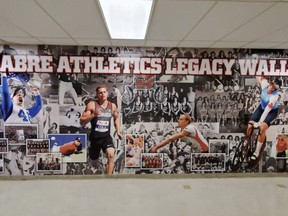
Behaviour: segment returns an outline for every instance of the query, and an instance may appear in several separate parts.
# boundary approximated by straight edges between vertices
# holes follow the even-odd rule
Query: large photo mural
[[[0,176],[39,175],[103,175],[132,174],[164,174],[278,172],[288,172],[288,83],[287,50],[225,49],[179,48],[151,47],[153,48],[125,47],[60,46],[50,45],[4,45],[0,49],[1,95],[0,132]]]

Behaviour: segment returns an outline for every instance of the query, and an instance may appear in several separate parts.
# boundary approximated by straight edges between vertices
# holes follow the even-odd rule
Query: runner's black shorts
[[[91,140],[90,139],[91,143],[89,150],[90,159],[95,160],[99,159],[101,148],[104,153],[105,153],[107,148],[115,148],[114,145],[113,140],[111,136],[107,136],[107,137],[100,138]]]

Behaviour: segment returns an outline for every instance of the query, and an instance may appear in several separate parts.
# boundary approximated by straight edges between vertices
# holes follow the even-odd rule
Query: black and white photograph
[[[104,174],[104,168],[102,163],[103,162],[99,160],[97,166],[91,166],[91,164],[89,163],[63,163],[63,174],[66,175],[100,175]]]
[[[43,110],[43,138],[47,138],[47,134],[55,134],[59,133],[60,128],[59,119],[60,115],[59,114],[59,106],[55,104],[51,104],[47,105],[44,105]]]
[[[226,168],[226,154],[224,153],[192,153],[191,156],[191,171],[196,172],[215,172],[217,171],[224,172]]]
[[[62,157],[61,153],[37,153],[36,156],[36,171],[39,172],[49,172],[49,173],[53,172],[57,172],[62,171],[62,165],[63,167],[62,161]]]
[[[85,109],[85,107],[84,106],[66,105],[64,106],[59,106],[59,133],[81,133],[83,129],[82,128],[80,124],[80,118],[82,113]]]
[[[220,127],[219,123],[213,122],[214,123],[205,122],[201,123],[203,122],[195,122],[194,124],[203,135],[203,136],[207,138],[208,137],[212,137],[218,134],[219,134],[220,128]]]
[[[279,109],[277,118],[274,120],[272,124],[275,125],[287,125],[288,123],[288,109],[287,105],[279,105],[278,109]]]
[[[4,171],[4,159],[3,154],[0,154],[0,173],[1,175]]]
[[[220,139],[215,139],[211,140],[210,138],[209,143],[209,153],[224,153],[227,157],[229,154],[229,149],[230,149],[229,145],[229,141],[228,139],[224,140]]]
[[[50,141],[49,139],[26,139],[26,150],[27,156],[36,156],[37,153],[49,153],[50,151],[49,145]]]
[[[9,141],[9,145],[26,145],[26,139],[37,139],[38,137],[38,125],[36,124],[5,124],[4,127],[4,131],[5,139],[6,137]]]
[[[8,139],[6,138],[0,138],[0,154],[3,153],[7,153],[8,151]]]
[[[17,176],[28,176],[35,175],[35,157],[33,157],[27,156],[26,151],[26,145],[9,145],[8,149],[8,153],[4,154],[3,153],[4,165],[4,175]]]

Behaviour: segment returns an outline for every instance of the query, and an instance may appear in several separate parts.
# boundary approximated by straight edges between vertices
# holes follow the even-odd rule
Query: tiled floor
[[[284,176],[260,177],[238,177],[220,178],[222,177],[200,178],[109,178],[104,177],[96,178],[49,178],[37,179],[37,178],[25,180],[4,178],[6,179],[0,179],[0,207],[1,215],[10,216],[78,216],[112,216],[116,215],[135,216],[152,216],[156,215],[175,216],[189,215],[198,216],[251,216],[288,215],[288,179],[286,175]]]

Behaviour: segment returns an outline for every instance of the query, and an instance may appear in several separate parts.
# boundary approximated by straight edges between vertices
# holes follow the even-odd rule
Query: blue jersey
[[[32,118],[36,116],[42,108],[42,103],[41,96],[39,95],[38,94],[35,98],[35,102],[36,102],[34,106],[28,109],[26,109],[13,103],[10,97],[9,87],[8,84],[7,77],[3,76],[5,77],[2,77],[2,92],[1,90],[2,97],[1,112],[5,123],[31,123],[30,117],[31,118]]]
[[[268,87],[270,86],[267,86],[263,88],[261,92],[261,105],[262,109],[265,109],[268,104],[269,104],[271,97],[276,97],[278,98],[279,96],[279,92],[277,91],[273,91],[273,92],[269,94],[268,91]],[[272,109],[274,109],[278,108],[278,103],[274,103],[274,105]]]

